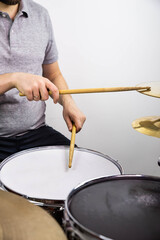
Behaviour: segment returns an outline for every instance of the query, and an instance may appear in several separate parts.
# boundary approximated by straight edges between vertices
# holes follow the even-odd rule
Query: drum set
[[[76,240],[159,240],[160,238],[160,178],[151,176],[135,175],[129,175],[123,174],[122,168],[118,162],[110,157],[95,151],[77,147],[74,147],[75,135],[75,127],[72,133],[71,142],[72,146],[68,147],[64,146],[51,146],[29,149],[15,154],[5,159],[0,165],[0,231],[0,240]],[[160,82],[152,82],[139,84],[135,87],[125,88],[81,89],[69,90],[61,90],[61,94],[65,94],[119,91],[129,91],[134,90],[146,95],[160,98]],[[154,116],[152,117],[144,117],[132,122],[132,127],[141,133],[160,138],[160,116]],[[73,165],[71,160],[68,168],[68,155],[73,159]]]

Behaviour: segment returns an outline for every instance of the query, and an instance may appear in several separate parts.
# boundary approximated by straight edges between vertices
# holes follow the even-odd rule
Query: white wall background
[[[50,14],[52,21],[59,53],[59,62],[61,70],[70,88],[81,88],[134,86],[139,83],[153,81],[160,81],[160,0],[38,0],[36,1],[47,8]],[[72,95],[79,107],[86,115],[87,119],[83,129],[80,133],[76,135],[76,143],[81,147],[88,148],[105,154],[117,160],[123,168],[125,173],[136,173],[160,176],[160,167],[158,167],[157,162],[160,155],[160,139],[139,133],[133,129],[131,125],[134,120],[142,117],[160,115],[160,99],[143,95],[137,92],[123,92],[119,93],[105,93]],[[62,116],[62,108],[58,105],[54,105],[50,99],[47,103],[47,122],[52,126],[70,138],[71,134],[69,133]]]

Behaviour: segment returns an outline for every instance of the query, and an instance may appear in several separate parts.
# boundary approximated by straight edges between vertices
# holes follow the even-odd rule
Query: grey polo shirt
[[[42,64],[49,64],[57,61],[58,55],[53,33],[52,26],[47,10],[31,0],[22,0],[19,10],[13,23],[7,13],[0,12],[0,74],[15,72],[24,72],[38,75],[42,75]],[[13,136],[25,133],[26,131],[37,128],[45,124],[45,102],[39,101],[38,102],[32,101],[28,101],[26,97],[20,97],[17,89],[13,88],[0,96],[0,137],[6,137]]]

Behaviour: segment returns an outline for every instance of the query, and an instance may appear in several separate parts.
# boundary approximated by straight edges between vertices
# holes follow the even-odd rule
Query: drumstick
[[[94,93],[107,92],[111,92],[126,91],[141,90],[150,90],[150,87],[114,87],[112,88],[96,88],[80,89],[73,89],[59,90],[59,94],[73,94],[88,93]]]
[[[121,87],[105,88],[96,88],[80,89],[73,89],[59,90],[59,94],[75,94],[88,93],[92,93],[109,92],[114,92],[125,91],[142,90],[147,91],[145,90],[149,90],[152,89],[148,86],[144,87]],[[25,96],[24,94],[20,92],[19,95],[21,96]],[[49,91],[49,95],[52,95],[52,93],[53,92]]]
[[[74,123],[73,124],[72,129],[71,140],[70,144],[69,159],[69,168],[73,167],[72,166],[72,162],[74,150],[75,141],[76,127]]]

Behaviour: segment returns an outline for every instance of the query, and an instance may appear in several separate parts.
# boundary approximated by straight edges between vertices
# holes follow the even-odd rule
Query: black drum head
[[[74,221],[83,228],[96,234],[116,240],[159,240],[160,238],[160,178],[131,175],[121,175],[123,176],[108,177],[94,180],[83,185],[78,188],[71,193],[68,198],[68,211]]]

